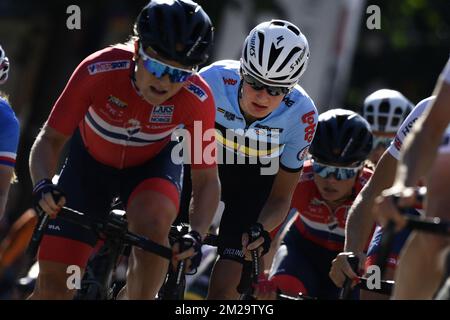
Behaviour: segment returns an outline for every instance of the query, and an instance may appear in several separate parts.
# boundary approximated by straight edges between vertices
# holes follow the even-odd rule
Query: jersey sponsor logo
[[[416,121],[417,121],[418,117],[413,119],[402,129],[402,132],[405,137],[406,136],[410,133],[411,129]]]
[[[402,146],[402,142],[398,136],[396,136],[394,140],[394,144],[393,142],[395,148],[399,151],[400,151]]]
[[[150,117],[150,123],[171,123],[174,111],[175,106],[173,105],[156,105],[158,106],[154,106]]]
[[[237,119],[241,121],[245,120],[243,118],[236,115],[222,108],[218,107],[218,110],[219,112],[224,114],[224,118],[228,120],[229,121],[235,121]]]
[[[196,96],[197,96],[200,101],[204,102],[208,97],[208,96],[204,90],[198,86],[192,83],[191,83],[185,88],[192,93]]]
[[[256,123],[255,128],[258,128],[255,131],[257,135],[265,135],[268,137],[278,137],[280,133],[285,129],[281,128],[275,128],[267,126],[261,124],[257,124]]]
[[[287,96],[285,96],[282,101],[284,102],[287,107],[291,107],[295,102],[294,100],[289,99],[289,97]]]
[[[116,70],[123,69],[128,69],[130,66],[130,61],[128,60],[118,60],[120,61],[103,62],[99,62],[92,64],[91,64],[87,67],[88,69],[89,74],[92,75],[98,73]]]
[[[250,41],[250,56],[256,57],[255,48],[256,37],[256,33],[254,33]]]
[[[223,79],[224,84],[227,85],[236,85],[237,81],[236,79],[222,77]]]
[[[314,136],[315,130],[315,124],[314,117],[315,111],[313,110],[303,115],[301,119],[304,124],[308,124],[308,125],[305,129],[305,133],[304,140],[309,142],[310,144]]]
[[[115,106],[119,108],[126,108],[127,106],[127,104],[119,99],[120,98],[115,97],[111,95],[108,98],[108,102]]]
[[[307,145],[298,152],[297,157],[299,161],[303,161],[305,158],[307,156],[310,145]]]
[[[141,122],[136,119],[129,119],[127,123],[125,124],[125,128],[130,136],[134,135],[140,131],[141,129]]]
[[[61,231],[61,230],[60,226],[52,224],[50,224],[48,225],[48,229],[49,229],[57,231]]]
[[[223,255],[234,256],[242,257],[244,256],[242,250],[231,248],[225,248],[223,252]]]

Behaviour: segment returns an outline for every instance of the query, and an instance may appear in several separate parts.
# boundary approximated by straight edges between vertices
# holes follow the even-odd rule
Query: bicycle
[[[89,262],[84,276],[81,282],[81,286],[73,299],[80,300],[113,299],[118,291],[112,284],[112,275],[120,256],[133,246],[158,255],[166,259],[171,260],[172,256],[172,252],[171,248],[160,245],[153,241],[144,237],[128,231],[128,224],[125,217],[125,211],[116,209],[111,211],[106,219],[101,219],[85,215],[85,214],[67,207],[63,207],[58,215],[63,219],[81,226],[84,228],[94,231],[104,243],[98,252]],[[30,256],[34,257],[47,224],[48,224],[48,215],[41,210],[37,210],[38,214],[38,223],[34,232],[27,251]]]
[[[74,299],[79,300],[102,300],[115,299],[124,283],[112,282],[112,275],[121,256],[129,256],[132,245],[165,258],[171,262],[172,254],[172,249],[160,245],[144,237],[129,232],[124,210],[113,209],[105,220],[87,216],[83,213],[63,206],[59,216],[63,219],[79,225],[95,232],[105,242],[100,249],[89,261],[81,283],[81,287],[77,292]],[[175,272],[170,262],[164,283],[157,295],[157,300],[180,300],[184,299],[185,283],[185,260],[179,262]],[[184,224],[177,226],[172,226],[169,235],[169,242],[171,246],[181,237],[189,231],[189,225]],[[45,225],[39,220],[38,225],[30,243],[29,251],[34,252],[39,244],[35,241],[40,241]],[[208,233],[203,243],[213,246],[217,246],[217,236]]]

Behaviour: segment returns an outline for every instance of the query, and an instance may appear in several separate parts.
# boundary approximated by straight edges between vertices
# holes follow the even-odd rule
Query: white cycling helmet
[[[1,46],[0,47],[0,85],[4,83],[5,83],[8,78],[9,66],[9,61],[7,57],[6,56],[5,52]]]
[[[369,123],[373,132],[396,133],[405,119],[411,111],[414,106],[403,94],[395,90],[386,89],[382,89],[372,93],[364,100],[363,111],[363,116]]]
[[[264,84],[274,86],[291,87],[295,85],[307,67],[307,62],[310,55],[308,41],[297,26],[285,20],[272,20],[261,23],[251,30],[244,43],[241,60],[243,71],[248,73]]]

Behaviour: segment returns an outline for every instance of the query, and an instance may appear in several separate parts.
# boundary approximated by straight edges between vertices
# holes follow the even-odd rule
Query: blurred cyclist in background
[[[0,220],[3,216],[11,183],[15,179],[14,170],[19,139],[19,123],[9,103],[7,95],[0,91]],[[4,84],[7,81],[10,67],[9,61],[3,48],[0,45],[0,85]]]
[[[365,98],[362,113],[363,117],[368,121],[371,127],[373,135],[373,148],[369,157],[369,160],[375,165],[377,164],[380,158],[392,141],[397,131],[414,106],[403,94],[395,90],[386,89],[382,89],[374,92]]]
[[[321,299],[338,299],[339,290],[328,276],[332,261],[344,246],[346,217],[348,210],[361,189],[371,177],[372,171],[363,166],[372,148],[372,136],[369,125],[365,119],[353,111],[341,109],[331,109],[319,115],[317,132],[310,149],[312,160],[305,163],[303,172],[292,199],[291,208],[297,213],[290,223],[281,245],[276,253],[270,274],[269,281],[282,292],[295,297],[300,293]]]

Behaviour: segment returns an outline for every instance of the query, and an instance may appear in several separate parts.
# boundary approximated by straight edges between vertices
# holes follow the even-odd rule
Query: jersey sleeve
[[[17,151],[19,140],[19,134],[20,130],[19,126],[19,122],[15,115],[13,111],[5,100],[0,99],[0,165],[3,165],[11,167],[15,166]]]
[[[313,102],[309,97],[305,97],[302,110],[307,110],[298,117],[292,117],[291,120],[292,121],[283,152],[281,156],[281,168],[287,171],[296,172],[302,169],[303,164],[316,131],[318,120],[318,112]]]
[[[418,119],[427,109],[434,97],[429,97],[419,102],[416,106],[411,112],[402,124],[398,130],[394,139],[388,149],[388,151],[395,159],[400,160],[400,152],[405,138],[411,131],[414,124]]]
[[[212,92],[217,93],[221,93],[223,92],[223,88],[221,75],[217,68],[220,64],[219,65],[220,61],[210,65],[203,68],[199,71],[200,76],[204,79],[210,88]]]
[[[193,111],[190,113],[188,121],[186,121],[186,128],[190,137],[190,162],[192,169],[202,169],[214,167],[217,165],[217,149],[215,137],[215,107],[213,95],[207,84],[203,82],[200,84],[197,82],[189,85],[188,89],[198,96],[198,99],[194,97],[192,99],[192,103]]]
[[[62,134],[68,136],[72,135],[86,113],[91,103],[91,93],[95,92],[94,83],[97,76],[89,75],[88,68],[93,61],[88,57],[76,68],[64,89],[54,105],[50,114],[48,121],[49,126]]]

